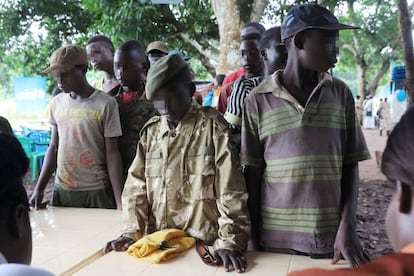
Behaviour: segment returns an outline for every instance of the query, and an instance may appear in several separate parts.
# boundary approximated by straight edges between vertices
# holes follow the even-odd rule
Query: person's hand
[[[124,237],[122,236],[118,238],[107,243],[104,249],[104,254],[106,254],[114,250],[117,251],[126,251],[130,245],[131,245],[136,242],[132,239],[127,237]]]
[[[234,251],[226,249],[219,249],[214,252],[214,257],[220,259],[226,271],[230,271],[232,266],[234,270],[236,270],[240,273],[245,271],[245,270],[247,266],[247,262],[243,254],[238,251]]]
[[[49,201],[41,202],[43,201],[44,193],[39,191],[35,190],[30,200],[29,201],[30,206],[35,208],[37,210],[41,209],[45,209],[49,203]]]
[[[370,257],[364,250],[362,247],[359,239],[356,232],[355,227],[350,226],[350,225],[342,220],[338,229],[334,245],[334,255],[333,259],[332,264],[336,264],[340,260],[342,256],[346,259],[351,266],[355,267],[370,261]]]

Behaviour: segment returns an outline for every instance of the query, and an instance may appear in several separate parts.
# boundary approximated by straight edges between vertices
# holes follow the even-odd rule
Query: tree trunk
[[[358,88],[358,95],[359,95],[363,98],[365,98],[367,95],[366,83],[367,83],[366,77],[367,71],[367,67],[362,60],[357,60],[356,63],[357,76]]]
[[[269,3],[269,0],[256,0],[251,4],[253,5],[250,17],[250,21],[253,22],[259,22],[261,19],[265,9]]]
[[[240,18],[240,10],[234,0],[212,0],[211,3],[218,22],[220,41],[219,40],[220,47],[220,51],[217,68],[216,69],[216,74],[226,74],[233,70],[237,70],[240,66],[239,62],[240,58],[238,50],[240,42],[240,31],[243,24]]]
[[[413,49],[412,28],[412,24],[410,14],[408,8],[407,0],[397,0],[399,20],[400,27],[402,38],[404,51],[404,55],[406,76],[406,82],[405,84],[408,97],[408,103],[411,104],[414,102],[414,58]]]

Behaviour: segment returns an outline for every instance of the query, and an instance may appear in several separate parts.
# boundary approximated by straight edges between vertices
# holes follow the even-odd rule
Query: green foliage
[[[123,42],[132,39],[140,41],[141,44],[146,45],[152,41],[159,40],[166,42],[172,49],[180,49],[185,51],[188,55],[198,57],[198,52],[187,42],[183,41],[181,34],[184,33],[188,34],[191,39],[206,47],[210,47],[210,40],[218,40],[218,29],[214,14],[209,1],[205,0],[185,0],[182,4],[171,6],[165,5],[153,4],[148,0],[138,0],[116,1],[110,0],[102,1],[100,6],[96,5],[96,1],[92,0],[84,0],[83,3],[88,10],[94,14],[94,23],[89,29],[89,36],[99,33],[109,36],[118,45]]]
[[[13,76],[31,76],[40,75],[42,70],[48,66],[48,59],[51,53],[63,44],[75,42],[81,34],[86,33],[92,22],[91,15],[83,8],[81,0],[68,0],[64,1],[56,0],[42,1],[20,0],[14,1],[9,1],[0,6],[0,56],[2,67],[6,68],[7,73],[4,77],[4,82],[1,83],[0,90],[4,95],[11,95],[11,85]],[[49,93],[56,84],[53,80],[48,80]]]
[[[208,49],[214,53],[218,53],[219,39],[217,21],[209,0],[185,0],[179,5],[166,5],[152,4],[150,0],[27,0],[15,0],[2,2],[0,9],[0,97],[11,93],[11,80],[13,76],[28,76],[39,75],[48,63],[48,59],[53,50],[66,43],[77,43],[83,46],[88,37],[98,34],[110,36],[116,46],[125,41],[135,39],[146,45],[153,40],[161,40],[167,43],[171,49],[180,49],[193,58],[190,65],[195,69],[197,79],[208,78],[211,70],[205,70],[209,57],[201,56],[197,48]],[[321,0],[317,1],[295,0],[271,0],[264,15],[268,21],[279,24],[290,8],[296,4],[311,2],[316,2],[335,11],[341,21],[362,27],[359,31],[341,31],[340,42],[341,48],[337,72],[348,79],[355,79],[355,57],[341,46],[352,45],[355,37],[360,45],[360,54],[368,65],[368,79],[372,78],[385,58],[389,58],[392,53],[393,60],[401,60],[399,56],[391,52],[398,34],[397,12],[394,0]],[[247,20],[252,4],[255,0],[233,0],[240,6],[241,20]],[[55,84],[52,79],[48,83],[51,91]],[[351,3],[354,10],[347,8]]]
[[[392,59],[399,59],[401,55],[401,51],[396,51],[395,47],[401,47],[397,42],[399,33],[397,13],[398,14],[397,8],[393,0],[361,0],[357,1],[347,1],[352,7],[347,13],[340,17],[340,21],[356,26],[358,26],[362,29],[355,31],[342,31],[340,34],[340,46],[351,45],[355,48],[355,41],[358,41],[357,53],[357,57],[361,59],[367,68],[367,79],[371,80],[381,67],[384,61]],[[341,47],[340,56],[340,62],[337,67],[342,73],[352,70],[355,66],[355,55],[351,52],[343,47]],[[388,74],[387,73],[380,84],[384,84],[389,81]]]

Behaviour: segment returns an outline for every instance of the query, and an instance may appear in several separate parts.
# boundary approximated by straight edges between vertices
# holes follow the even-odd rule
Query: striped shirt
[[[230,95],[227,100],[227,108],[224,117],[231,125],[241,126],[242,113],[244,105],[245,99],[252,89],[259,85],[263,79],[262,75],[258,77],[255,77],[247,79],[241,79],[234,82],[232,91]]]
[[[261,245],[268,249],[292,249],[311,254],[332,254],[334,241],[340,218],[341,179],[343,165],[353,163],[370,158],[363,135],[356,117],[352,94],[347,86],[341,81],[326,74],[321,75],[319,84],[314,88],[304,108],[280,83],[279,78],[282,71],[280,70],[265,80],[247,97],[242,121],[241,152],[241,162],[245,165],[265,168],[261,188],[261,213],[262,221],[260,238]]]

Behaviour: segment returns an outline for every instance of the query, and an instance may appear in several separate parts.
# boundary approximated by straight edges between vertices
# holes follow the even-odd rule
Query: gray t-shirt
[[[115,99],[101,91],[97,90],[86,99],[72,99],[68,93],[61,93],[54,98],[51,104],[49,122],[57,128],[59,139],[57,162],[56,182],[68,190],[77,191],[86,191],[102,189],[110,183],[106,164],[105,137],[118,137],[122,135],[118,107]]]

